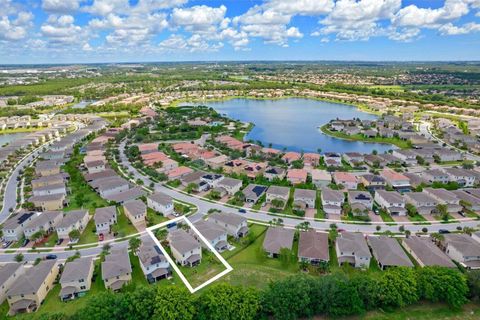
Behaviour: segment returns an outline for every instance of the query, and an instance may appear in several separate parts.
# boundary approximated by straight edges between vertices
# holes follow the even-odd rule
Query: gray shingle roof
[[[377,261],[381,263],[382,266],[402,266],[413,267],[413,264],[405,253],[396,239],[384,236],[368,236],[368,242]]]
[[[108,279],[119,276],[127,274],[132,272],[129,255],[126,250],[117,250],[112,252],[105,257],[105,261],[102,264],[102,279]]]
[[[171,231],[169,235],[169,238],[170,246],[175,248],[178,252],[182,254],[200,247],[200,243],[198,241],[194,239],[192,235],[189,234],[185,231],[180,229],[176,229],[178,230]]]
[[[226,213],[223,212],[219,213],[214,213],[208,218],[211,219],[215,220],[234,226],[238,226],[246,221],[246,218],[237,214],[231,213]]]
[[[16,280],[8,292],[9,295],[14,296],[23,294],[27,295],[38,291],[42,284],[45,280],[52,269],[56,267],[57,260],[44,260],[37,265],[27,269],[23,276]]]
[[[135,216],[138,215],[142,215],[146,213],[146,208],[147,208],[143,201],[139,200],[129,200],[123,204],[124,208],[128,210],[131,214]]]
[[[368,247],[367,242],[364,237],[362,233],[346,232],[342,232],[336,241],[339,249],[342,252],[353,252],[357,255],[363,257],[372,257]]]
[[[172,203],[172,198],[164,193],[157,192],[148,196],[148,198],[155,202],[156,202],[164,206],[168,205]]]
[[[7,263],[0,267],[0,287],[23,265],[19,263]]]
[[[65,264],[64,270],[60,279],[60,283],[62,284],[83,279],[87,280],[88,275],[93,267],[93,258],[89,257],[85,257],[83,258],[79,258],[75,260]]]
[[[194,225],[197,229],[207,240],[211,241],[221,236],[226,234],[226,231],[222,228],[212,222],[208,221],[200,220],[196,222],[195,221]]]
[[[291,229],[287,229],[280,227],[270,227],[267,231],[263,244],[263,248],[264,248],[266,252],[271,253],[278,254],[281,248],[286,248],[291,250],[292,248],[294,235],[295,231]]]
[[[96,224],[99,224],[108,222],[111,218],[116,216],[116,207],[114,206],[107,206],[109,207],[97,208],[95,211],[94,219]]]
[[[89,214],[88,210],[72,210],[74,211],[65,212],[65,214],[63,218],[57,226],[57,228],[66,228],[84,219],[85,216]]]
[[[322,233],[312,230],[305,232],[300,232],[299,241],[298,256],[313,259],[317,259],[325,261],[329,261],[329,256],[328,233]]]
[[[448,257],[445,253],[440,250],[432,241],[430,238],[427,238],[415,236],[410,236],[409,238],[403,239],[404,244],[410,249],[421,263],[426,266],[441,266],[446,267],[455,268],[456,266]]]

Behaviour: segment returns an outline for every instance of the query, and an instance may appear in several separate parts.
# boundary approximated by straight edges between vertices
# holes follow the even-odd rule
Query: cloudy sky
[[[176,0],[0,0],[0,63],[124,62],[145,61],[226,60],[480,60],[480,0],[229,0],[218,1]]]

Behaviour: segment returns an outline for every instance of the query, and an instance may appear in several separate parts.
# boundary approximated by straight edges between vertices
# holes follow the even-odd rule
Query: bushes
[[[192,295],[185,288],[176,286],[158,286],[138,287],[121,294],[104,293],[98,294],[88,300],[84,308],[78,311],[76,315],[69,317],[58,314],[51,314],[51,319],[74,320],[94,320],[115,319],[119,320],[162,319],[219,320],[227,319],[241,320],[273,318],[279,320],[286,320],[325,315],[333,318],[361,314],[368,310],[402,307],[424,300],[434,302],[444,302],[455,308],[461,307],[467,300],[468,289],[466,277],[457,270],[438,267],[426,267],[421,269],[407,268],[393,268],[381,273],[366,273],[354,272],[350,274],[338,273],[317,277],[302,275],[293,276],[271,283],[269,287],[260,292],[252,288],[238,287],[223,283],[213,285],[198,294]],[[469,280],[469,285],[473,288],[478,288],[478,273]],[[476,289],[473,295],[479,295]],[[45,319],[50,319],[46,314]]]

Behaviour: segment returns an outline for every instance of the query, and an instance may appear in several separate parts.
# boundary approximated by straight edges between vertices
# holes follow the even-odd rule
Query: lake
[[[229,117],[240,121],[253,123],[255,126],[245,138],[247,140],[261,141],[266,147],[271,143],[274,148],[281,149],[285,148],[290,151],[316,152],[320,148],[324,152],[337,152],[341,153],[350,152],[371,153],[374,149],[380,153],[397,147],[388,144],[372,143],[344,140],[331,137],[322,133],[318,127],[323,125],[336,118],[345,119],[358,118],[364,120],[375,120],[377,116],[363,112],[353,106],[316,100],[297,98],[290,98],[286,99],[272,100],[237,99],[215,102],[209,102],[205,105],[213,107],[216,111]]]
[[[0,134],[0,146],[1,148],[4,144],[9,143],[13,141],[23,137],[27,135],[29,133],[27,132],[23,132],[21,133],[14,133],[4,134]]]

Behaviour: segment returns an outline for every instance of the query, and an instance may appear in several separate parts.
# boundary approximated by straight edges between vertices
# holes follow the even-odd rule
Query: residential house
[[[342,210],[342,206],[345,197],[343,191],[334,190],[327,188],[321,189],[321,198],[323,210],[327,215],[340,215]]]
[[[384,190],[386,187],[386,181],[383,177],[376,175],[370,174],[366,174],[364,175],[360,175],[359,178],[359,183],[363,184],[363,185],[369,192],[373,193],[377,190]]]
[[[37,265],[27,269],[25,269],[25,273],[15,281],[7,293],[7,300],[10,307],[9,312],[11,316],[21,313],[26,313],[35,312],[41,305],[44,301],[48,293],[54,286],[54,282],[59,272],[56,260],[43,260]]]
[[[211,158],[205,160],[205,164],[212,169],[214,169],[214,170],[222,168],[226,162],[230,160],[226,155],[221,155]]]
[[[277,199],[282,201],[284,205],[286,205],[288,201],[290,193],[290,189],[289,187],[279,186],[269,186],[266,192],[266,202],[271,204],[273,199]]]
[[[272,181],[275,179],[282,180],[285,178],[286,174],[286,170],[280,167],[268,167],[264,172],[264,176],[267,180]]]
[[[47,160],[49,161],[37,161],[35,165],[35,172],[37,176],[41,176],[41,177],[60,173],[60,166],[57,161],[51,160]]]
[[[169,232],[168,239],[170,246],[172,254],[177,264],[184,266],[188,266],[192,267],[197,265],[201,262],[202,256],[202,249],[199,241],[198,241],[191,235],[185,231],[181,229],[177,229]]]
[[[331,175],[328,171],[324,170],[317,169],[313,169],[309,171],[312,179],[312,183],[318,188],[322,188],[326,187],[330,184],[332,180],[332,176]]]
[[[385,236],[368,236],[367,241],[378,264],[380,269],[384,270],[390,267],[396,267],[400,266],[405,267],[412,267],[414,266],[402,248],[397,240],[393,238]]]
[[[303,154],[303,161],[305,166],[315,167],[319,165],[320,160],[321,156],[319,154],[315,153],[307,153]]]
[[[321,263],[328,263],[330,259],[329,254],[328,233],[318,232],[314,230],[300,232],[299,239],[298,256],[299,262],[307,262],[314,265],[317,265]]]
[[[294,185],[299,184],[306,183],[307,179],[308,173],[305,169],[288,169],[287,174],[287,179],[290,183]]]
[[[294,199],[293,203],[295,207],[299,207],[303,209],[311,209],[315,208],[316,198],[317,194],[316,190],[299,189],[295,189],[294,192]]]
[[[395,191],[376,190],[375,193],[374,200],[381,208],[385,210],[392,215],[405,216],[407,212],[405,208],[406,203],[402,195]]]
[[[220,212],[222,213],[214,213],[209,216],[208,221],[210,221],[225,229],[229,235],[235,238],[239,238],[243,237],[247,234],[249,230],[246,218],[237,214]]]
[[[93,258],[89,257],[82,257],[84,258],[79,258],[65,264],[60,280],[61,289],[59,295],[62,301],[72,300],[83,295],[90,290],[94,269],[94,265]]]
[[[430,170],[426,170],[421,173],[421,176],[431,184],[434,183],[439,183],[444,184],[448,183],[450,179],[448,174],[445,172],[439,169],[432,169]]]
[[[347,162],[350,166],[355,167],[356,167],[360,166],[363,162],[364,160],[364,156],[361,154],[357,152],[348,152],[342,155],[345,162]]]
[[[226,250],[229,246],[227,240],[227,231],[223,228],[212,222],[203,220],[200,220],[194,223],[194,225],[198,232],[204,236],[207,240],[218,252],[222,252]],[[197,232],[192,232],[192,234],[199,242],[203,244],[202,240],[198,238]]]
[[[145,221],[146,214],[147,210],[147,207],[143,201],[139,200],[130,200],[128,201],[127,201],[123,204],[124,212],[127,217],[132,223],[134,225],[140,225],[144,223]]]
[[[30,239],[39,232],[43,232],[45,235],[49,234],[54,231],[56,226],[59,224],[63,217],[62,212],[58,211],[46,211],[41,213],[34,218],[30,222],[25,225],[24,233],[26,238]]]
[[[12,263],[6,263],[0,267],[0,303],[3,303],[7,297],[7,292],[19,278],[23,276],[25,272],[24,263],[19,263],[14,262]]]
[[[127,249],[118,249],[116,250],[112,250],[112,252],[105,256],[105,260],[101,263],[102,277],[106,288],[115,292],[119,291],[122,287],[130,282],[132,278],[132,268],[130,262],[130,258]]]
[[[394,149],[392,153],[393,156],[401,160],[404,164],[409,165],[416,165],[417,163],[417,154],[411,150],[407,149]]]
[[[147,196],[147,206],[155,211],[161,213],[164,217],[169,216],[173,214],[174,212],[174,206],[173,199],[169,196],[163,193],[157,192]]]
[[[75,210],[67,212],[65,214],[61,220],[56,226],[57,235],[59,239],[70,239],[70,234],[73,230],[77,230],[81,232],[85,229],[89,221],[90,217],[88,210],[84,210]]]
[[[287,152],[282,156],[282,160],[286,162],[288,164],[292,164],[292,162],[300,160],[302,157],[302,155],[300,153],[296,152]]]
[[[460,204],[460,200],[455,193],[452,192],[445,189],[424,188],[423,192],[427,193],[429,195],[438,201],[439,204],[443,204],[447,206],[447,212],[450,213],[456,213],[462,211],[462,207]]]
[[[405,194],[404,198],[406,201],[406,203],[412,204],[416,209],[418,213],[423,215],[428,214],[434,213],[436,209],[438,202],[437,200],[428,194],[423,192],[410,192]]]
[[[406,176],[402,174],[391,169],[384,169],[380,174],[392,188],[400,192],[408,192],[411,188],[409,180]]]
[[[224,179],[224,176],[219,174],[204,174],[200,179],[200,181],[206,183],[210,189],[216,188],[218,185],[218,183]]]
[[[230,195],[231,196],[240,191],[243,184],[242,180],[226,177],[217,183],[217,188],[224,190],[226,194]]]
[[[421,267],[430,266],[436,266],[452,268],[456,268],[456,266],[444,252],[439,248],[435,245],[431,238],[428,238],[416,236],[410,236],[407,238],[402,239],[402,244],[405,249],[410,255]]]
[[[359,233],[347,232],[341,232],[336,240],[335,247],[336,252],[339,265],[345,264],[349,264],[357,268],[369,268],[371,259],[371,254],[367,244],[367,242],[363,234]]]
[[[455,191],[451,191],[456,195],[459,200],[469,205],[468,208],[469,209],[473,211],[480,211],[480,198],[477,197],[469,193],[468,190],[453,190]]]
[[[153,283],[161,280],[162,279],[170,278],[172,275],[171,267],[169,263],[161,251],[159,247],[155,244],[153,240],[149,239],[145,239],[140,246],[137,255],[139,259],[140,266],[146,278],[149,283]]]
[[[292,229],[288,229],[280,227],[268,227],[265,238],[263,244],[263,248],[269,257],[275,258],[279,256],[281,252],[281,249],[285,249],[292,250],[294,238],[295,231]]]
[[[433,150],[433,154],[442,162],[460,161],[464,158],[460,152],[454,150],[443,148],[441,149],[437,149]]]
[[[458,183],[459,186],[464,187],[473,187],[476,181],[477,176],[473,171],[460,168],[445,168],[444,170],[445,172],[448,176],[448,181],[454,182]]]
[[[382,157],[378,156],[380,155],[369,154],[364,156],[364,162],[371,167],[377,168],[381,168],[387,165],[387,161]]]
[[[249,184],[242,192],[243,192],[245,198],[245,202],[254,204],[255,203],[264,195],[268,187],[260,185],[253,184]]]
[[[460,264],[464,267],[468,269],[480,269],[480,244],[467,234],[455,234],[445,234],[443,242],[445,249],[445,253],[452,259]]]
[[[36,217],[36,213],[32,212],[21,212],[13,215],[4,222],[2,227],[3,235],[3,239],[6,241],[19,241],[23,237],[25,226],[30,222]]]
[[[354,215],[368,215],[368,212],[372,210],[373,204],[373,199],[372,195],[368,192],[364,191],[348,191],[348,202]]]
[[[326,165],[330,167],[332,166],[334,167],[343,165],[342,164],[342,158],[340,154],[331,152],[328,152],[324,154],[324,161]]]
[[[334,172],[332,175],[334,181],[337,185],[342,186],[346,189],[351,190],[353,190],[357,189],[358,183],[356,176],[350,173],[346,172]]]
[[[64,182],[63,181],[60,183],[56,184],[52,184],[44,186],[37,187],[33,187],[32,190],[34,196],[42,196],[54,194],[62,194],[66,195],[67,194],[67,190]]]
[[[33,196],[29,198],[29,202],[33,203],[35,207],[43,211],[46,211],[61,210],[64,208],[65,204],[65,194],[58,193],[60,194],[54,194],[38,196]]]
[[[55,185],[65,183],[63,182],[67,179],[66,174],[62,173],[58,174],[40,177],[31,181],[32,188],[38,188],[50,185]]]
[[[89,174],[97,173],[105,170],[106,169],[105,164],[106,164],[105,161],[99,160],[96,160],[92,161],[87,161],[85,162],[85,166]]]
[[[97,208],[95,211],[94,218],[96,229],[96,235],[102,235],[109,234],[113,224],[117,223],[117,211],[115,206],[108,206],[110,207]]]

